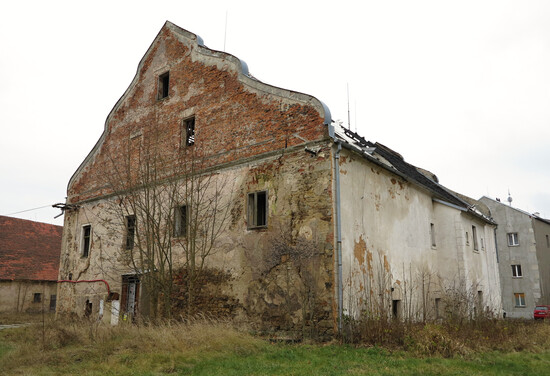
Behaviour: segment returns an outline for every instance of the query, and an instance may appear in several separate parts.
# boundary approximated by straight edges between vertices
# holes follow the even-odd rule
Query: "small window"
[[[519,241],[518,234],[516,233],[509,233],[507,234],[508,240],[508,245],[511,246],[517,246],[519,245]]]
[[[430,226],[431,245],[432,247],[436,247],[435,229],[435,227],[433,223],[431,223]]]
[[[481,249],[484,250],[485,248],[484,239],[482,236],[480,239]]]
[[[254,228],[263,227],[267,226],[267,216],[268,208],[267,191],[259,191],[261,192],[250,193],[248,196],[248,228]]]
[[[174,219],[174,236],[179,237],[183,237],[187,236],[188,220],[188,207],[185,205],[175,208]]]
[[[133,215],[131,215],[126,217],[126,249],[133,249],[134,247],[135,240],[136,226],[136,217]]]
[[[513,277],[518,278],[523,277],[521,267],[522,266],[518,264],[516,265],[511,265],[512,269],[512,273]]]
[[[550,240],[549,235],[546,235],[546,242],[547,248],[550,248]]]
[[[89,255],[90,248],[91,244],[91,225],[86,225],[82,227],[82,247],[81,256],[84,257],[88,257]]]
[[[469,239],[469,235],[467,231],[465,234],[466,241],[466,245],[469,246],[470,244]]]
[[[40,303],[42,300],[42,294],[40,293],[34,293],[33,298],[33,303]]]
[[[524,307],[526,306],[525,299],[525,294],[523,293],[514,293],[515,301],[515,306],[518,307]]]
[[[167,73],[162,74],[159,76],[158,85],[158,95],[157,97],[159,100],[168,97],[169,93],[169,72],[165,72]]]
[[[183,121],[183,131],[185,135],[185,144],[186,146],[190,146],[194,145],[195,141],[195,116],[188,118]]]
[[[478,251],[479,250],[477,238],[477,231],[476,226],[473,225],[472,228],[472,238],[474,250]]]
[[[55,312],[56,308],[56,295],[50,295],[50,308],[49,306],[50,311]]]

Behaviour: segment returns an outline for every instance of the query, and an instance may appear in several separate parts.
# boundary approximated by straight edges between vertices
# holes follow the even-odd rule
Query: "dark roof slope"
[[[429,178],[425,174],[421,172],[413,165],[407,163],[399,153],[397,153],[383,145],[379,143],[371,144],[370,146],[376,147],[375,152],[391,163],[394,168],[409,178],[431,191],[441,199],[458,206],[467,208],[469,205],[446,189],[435,181]]]
[[[30,280],[53,281],[57,280],[60,260],[62,231],[63,227],[54,225],[9,217],[0,216],[0,280]]]

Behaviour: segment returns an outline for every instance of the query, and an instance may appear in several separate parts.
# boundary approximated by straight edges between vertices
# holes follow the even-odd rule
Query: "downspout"
[[[337,275],[338,281],[337,285],[338,291],[338,330],[341,335],[342,332],[343,300],[342,253],[341,219],[340,187],[340,178],[339,167],[340,153],[342,146],[340,141],[336,139],[337,149],[334,159],[335,159],[335,179],[336,213],[336,237],[337,259]]]

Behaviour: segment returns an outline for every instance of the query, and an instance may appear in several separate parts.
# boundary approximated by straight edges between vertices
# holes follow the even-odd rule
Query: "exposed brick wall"
[[[185,153],[181,140],[184,114],[192,113],[195,117],[196,144],[192,147],[196,157],[210,157],[208,164],[216,165],[284,148],[327,137],[327,130],[323,123],[322,114],[313,105],[258,90],[243,82],[242,74],[237,72],[239,68],[232,59],[209,58],[200,53],[196,44],[180,39],[173,30],[165,26],[145,58],[137,74],[135,82],[108,118],[104,139],[83,169],[74,179],[68,190],[68,201],[75,202],[108,193],[103,176],[113,172],[113,160],[118,166],[126,161],[125,156],[129,154],[130,136],[140,133],[147,142],[157,138],[161,144],[158,150],[168,158],[176,159]],[[169,69],[170,73],[169,97],[157,101],[157,87],[158,75]]]

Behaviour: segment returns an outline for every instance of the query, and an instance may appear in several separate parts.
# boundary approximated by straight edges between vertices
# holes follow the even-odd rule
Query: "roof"
[[[521,213],[532,218],[540,221],[550,225],[550,219],[545,219],[547,218],[540,217],[539,213],[530,213],[521,209],[506,204],[497,199],[494,199],[487,196],[483,196],[480,200],[485,200],[486,202],[490,202],[494,204],[500,205],[508,210],[513,210]]]
[[[356,133],[339,125],[335,125],[335,134],[337,138],[351,149],[361,154],[365,158],[379,164],[386,169],[400,176],[406,180],[431,192],[434,198],[442,202],[450,204],[481,219],[490,223],[495,223],[490,217],[489,213],[479,201],[457,193],[441,185],[436,175],[424,169],[415,166],[405,161],[402,155],[384,145],[377,142],[373,143]]]
[[[0,280],[22,280],[45,281],[57,281],[60,259],[62,233],[63,227],[49,224],[9,217],[0,216]]]

